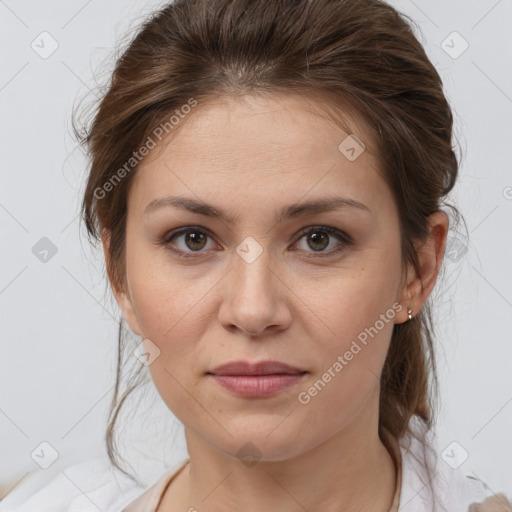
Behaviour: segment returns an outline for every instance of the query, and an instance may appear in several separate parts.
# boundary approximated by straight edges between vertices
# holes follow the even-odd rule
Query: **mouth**
[[[280,374],[287,375],[296,375],[302,373],[306,373],[306,371],[279,361],[263,361],[255,363],[252,363],[244,361],[234,361],[219,366],[207,373],[212,375],[229,376],[255,376]]]
[[[243,361],[235,361],[217,367],[206,374],[214,380],[224,388],[233,393],[240,396],[258,398],[270,396],[274,395],[287,388],[299,382],[309,372],[281,362],[275,361],[264,361],[256,363],[251,363]]]

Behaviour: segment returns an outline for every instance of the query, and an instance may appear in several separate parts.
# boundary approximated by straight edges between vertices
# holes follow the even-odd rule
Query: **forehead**
[[[307,194],[338,191],[358,195],[360,200],[372,201],[385,184],[378,172],[378,163],[372,148],[372,143],[363,122],[349,114],[343,115],[344,128],[337,125],[329,115],[328,106],[312,97],[292,95],[224,97],[198,105],[181,119],[178,129],[161,142],[140,164],[130,191],[131,201],[137,209],[144,209],[148,201],[166,193],[183,192],[200,197],[211,196],[229,203],[235,193],[249,201],[257,201],[272,194],[277,199],[284,195],[296,200]],[[351,145],[355,151],[346,153]]]

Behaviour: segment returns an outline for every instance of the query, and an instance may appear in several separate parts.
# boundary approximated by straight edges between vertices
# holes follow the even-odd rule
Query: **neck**
[[[284,512],[302,512],[306,510],[322,510],[326,512],[359,512],[363,511],[388,512],[392,504],[396,486],[395,466],[393,460],[378,435],[378,421],[370,421],[364,410],[356,420],[326,441],[310,450],[285,460],[272,461],[261,459],[255,465],[248,467],[235,457],[227,455],[214,448],[202,438],[187,430],[186,436],[190,462],[182,473],[181,491],[175,492],[174,496],[165,502],[173,505],[160,509],[166,511],[181,510],[218,512],[228,510],[250,512],[260,512],[264,510],[278,510]]]

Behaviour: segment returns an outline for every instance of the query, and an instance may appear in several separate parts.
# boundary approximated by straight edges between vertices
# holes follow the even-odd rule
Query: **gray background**
[[[112,48],[161,1],[50,0],[46,1],[0,0],[1,72],[0,76],[1,152],[0,224],[2,233],[0,275],[1,342],[0,377],[0,498],[39,468],[30,454],[52,451],[41,442],[47,442],[59,453],[56,461],[42,473],[47,480],[73,462],[102,454],[107,411],[113,390],[118,309],[105,295],[102,254],[91,250],[85,236],[80,237],[77,216],[86,163],[70,136],[70,114],[77,100],[107,77],[112,63]],[[460,179],[452,198],[467,218],[469,237],[451,232],[444,277],[433,292],[438,308],[438,355],[442,400],[436,440],[445,457],[465,473],[482,478],[492,490],[512,493],[512,371],[512,341],[510,326],[512,318],[512,171],[510,161],[512,101],[512,1],[395,0],[390,2],[417,22],[426,51],[441,75],[456,118],[456,134],[463,157]],[[137,417],[149,418],[143,428],[137,421],[123,436],[130,448],[123,452],[137,469],[139,476],[149,482],[186,454],[182,429],[149,386],[144,409],[138,409]],[[41,249],[51,247],[43,262]],[[59,47],[48,57],[53,44]]]

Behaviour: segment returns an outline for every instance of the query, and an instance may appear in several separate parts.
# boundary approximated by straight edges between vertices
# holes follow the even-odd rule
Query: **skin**
[[[260,512],[264,510],[389,511],[396,486],[395,466],[378,435],[379,379],[395,323],[408,321],[407,308],[419,311],[432,291],[440,268],[448,226],[447,215],[438,211],[430,218],[431,236],[418,249],[421,271],[402,273],[398,213],[391,191],[379,172],[377,156],[366,150],[352,162],[337,149],[348,134],[329,119],[314,102],[295,95],[265,97],[248,95],[244,97],[227,97],[196,106],[175,134],[141,163],[129,192],[126,240],[126,287],[114,293],[132,331],[155,344],[161,353],[148,367],[161,398],[184,426],[190,462],[167,489],[158,511],[182,510]],[[240,398],[221,387],[205,373],[221,363],[240,359],[254,361],[270,359],[286,362],[309,372],[300,383],[267,398]],[[297,401],[298,393],[309,389],[365,329],[373,325],[396,302],[403,307],[307,405]],[[275,216],[282,207],[332,195],[347,197],[365,204],[370,211],[351,207],[276,222]],[[168,206],[143,214],[149,201],[171,195],[206,201],[236,218],[230,223]],[[188,244],[183,233],[169,245],[194,257],[181,259],[163,244],[172,231],[185,226],[201,227],[210,236]],[[328,226],[349,234],[355,244],[345,246],[335,237],[324,234],[320,241],[310,240],[300,230],[314,226]],[[253,263],[247,263],[235,250],[250,235],[264,251]],[[262,458],[251,468],[243,464],[236,454],[248,441],[258,448]],[[352,131],[370,147],[371,140],[363,125],[352,118]],[[105,255],[108,259],[108,232],[103,237]]]

